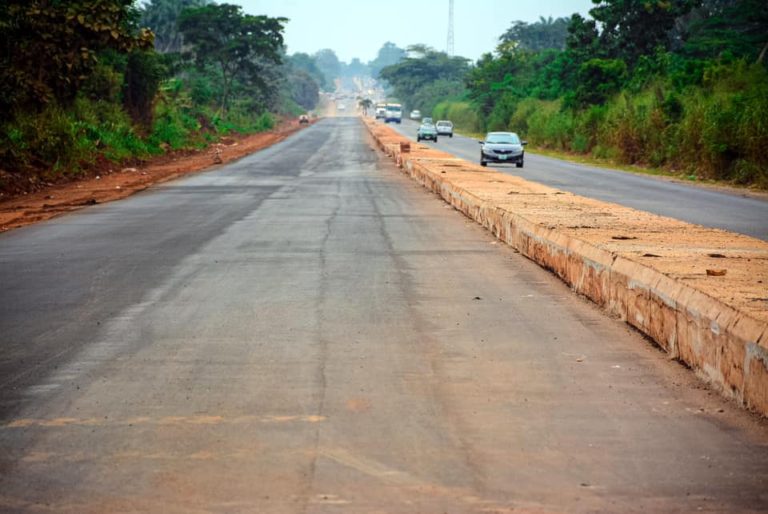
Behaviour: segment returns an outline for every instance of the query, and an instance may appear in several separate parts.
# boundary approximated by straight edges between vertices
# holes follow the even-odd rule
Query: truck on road
[[[385,123],[394,122],[400,124],[402,121],[402,105],[395,103],[386,103]]]
[[[375,107],[375,119],[384,119],[386,116],[386,104],[384,103],[377,103]]]

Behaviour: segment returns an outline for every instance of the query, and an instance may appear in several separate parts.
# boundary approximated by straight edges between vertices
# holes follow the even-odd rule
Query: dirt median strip
[[[673,357],[690,366],[703,379],[752,410],[768,417],[768,243],[747,236],[695,225],[614,204],[594,200],[484,168],[422,144],[414,143],[383,124],[364,120],[377,143],[410,176],[527,257],[555,273],[572,288],[652,338]]]
[[[274,130],[240,137],[223,137],[220,142],[205,149],[184,155],[168,155],[155,158],[140,166],[130,167],[115,166],[117,171],[92,178],[54,185],[32,194],[18,196],[0,201],[0,233],[49,219],[88,206],[120,199],[144,190],[155,184],[166,182],[187,174],[202,171],[217,165],[225,164],[278,143],[304,127],[295,120],[281,125]]]

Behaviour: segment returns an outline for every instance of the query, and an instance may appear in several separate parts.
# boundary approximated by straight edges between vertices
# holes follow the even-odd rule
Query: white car
[[[410,114],[410,118],[414,120],[420,120],[421,118],[421,114],[419,110],[412,110]]]
[[[438,135],[443,136],[453,137],[453,132],[454,126],[452,122],[447,120],[440,120],[436,122],[436,127]]]

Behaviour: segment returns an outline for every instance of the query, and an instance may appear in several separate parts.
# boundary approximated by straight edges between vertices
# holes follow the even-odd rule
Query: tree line
[[[231,132],[246,133],[272,128],[276,115],[294,115],[316,108],[321,88],[333,89],[333,80],[324,75],[317,57],[304,54],[287,55],[283,39],[286,18],[249,15],[236,5],[217,4],[209,0],[152,0],[139,6],[134,0],[7,0],[0,3],[0,190],[28,189],[40,182],[83,172],[104,163],[144,158],[173,149],[202,147]]]
[[[380,75],[411,108],[418,108],[438,118],[450,117],[467,131],[508,130],[519,132],[535,145],[607,158],[623,163],[664,167],[690,177],[718,178],[768,188],[768,123],[768,3],[763,0],[594,0],[588,17],[575,14],[568,18],[542,18],[533,24],[517,21],[500,37],[496,49],[473,63],[432,50],[416,52],[398,64],[383,69]]]

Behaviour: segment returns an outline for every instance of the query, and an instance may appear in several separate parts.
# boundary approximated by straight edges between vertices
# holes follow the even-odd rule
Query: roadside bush
[[[607,111],[607,107],[603,105],[592,105],[584,110],[576,113],[574,121],[574,134],[570,149],[575,152],[584,153],[590,153],[598,143],[598,136],[601,128],[605,121]]]
[[[97,152],[112,161],[118,161],[132,157],[144,157],[150,153],[148,146],[134,131],[130,118],[118,104],[107,101],[96,101],[80,97],[74,103],[72,112],[73,122],[79,133],[79,137],[90,143],[93,152]]]
[[[760,66],[749,66],[743,63],[735,63],[729,66],[709,71],[703,87],[689,88],[681,97],[684,112],[679,123],[674,129],[674,145],[677,150],[671,159],[677,166],[697,169],[704,177],[730,180],[740,183],[754,183],[763,187],[768,186],[768,155],[765,150],[768,146],[768,72]]]
[[[184,108],[183,95],[181,101],[177,101],[167,98],[160,101],[156,107],[154,123],[148,141],[156,148],[168,147],[175,150],[192,146],[192,135],[200,129],[201,125],[195,117],[191,115],[190,108]]]
[[[534,98],[526,98],[517,103],[517,107],[509,119],[509,124],[508,129],[512,131],[516,132],[522,136],[528,134],[529,130],[529,121],[532,115],[540,108],[542,101]]]
[[[11,122],[7,122],[0,130],[0,159],[9,171],[22,171],[31,167],[39,167],[49,169],[55,173],[63,171],[77,171],[83,163],[92,162],[94,145],[86,136],[71,111],[67,111],[55,104],[51,104],[38,114],[20,113]]]
[[[222,134],[226,134],[234,132],[242,134],[254,132],[260,132],[268,130],[274,127],[275,123],[273,116],[268,112],[257,114],[245,109],[235,107],[228,112],[226,118],[214,118],[213,123],[218,133]]]
[[[623,93],[613,98],[607,106],[603,121],[597,135],[600,144],[614,149],[614,155],[620,162],[628,164],[641,163],[650,163],[658,166],[664,162],[665,134],[665,126],[663,112],[657,102],[654,94],[647,91],[641,94],[635,95]]]
[[[149,151],[147,145],[134,131],[129,118],[119,105],[108,101],[95,100],[79,95],[70,107],[64,108],[52,103],[39,113],[24,113],[18,115],[0,129],[0,158],[9,171],[24,171],[29,168],[46,169],[50,174],[77,173],[96,160],[99,154],[112,161],[147,155]]]
[[[528,140],[539,146],[562,150],[568,150],[571,146],[571,142],[573,138],[573,115],[571,111],[561,109],[561,101],[548,101],[540,100],[537,108],[528,118]]]

